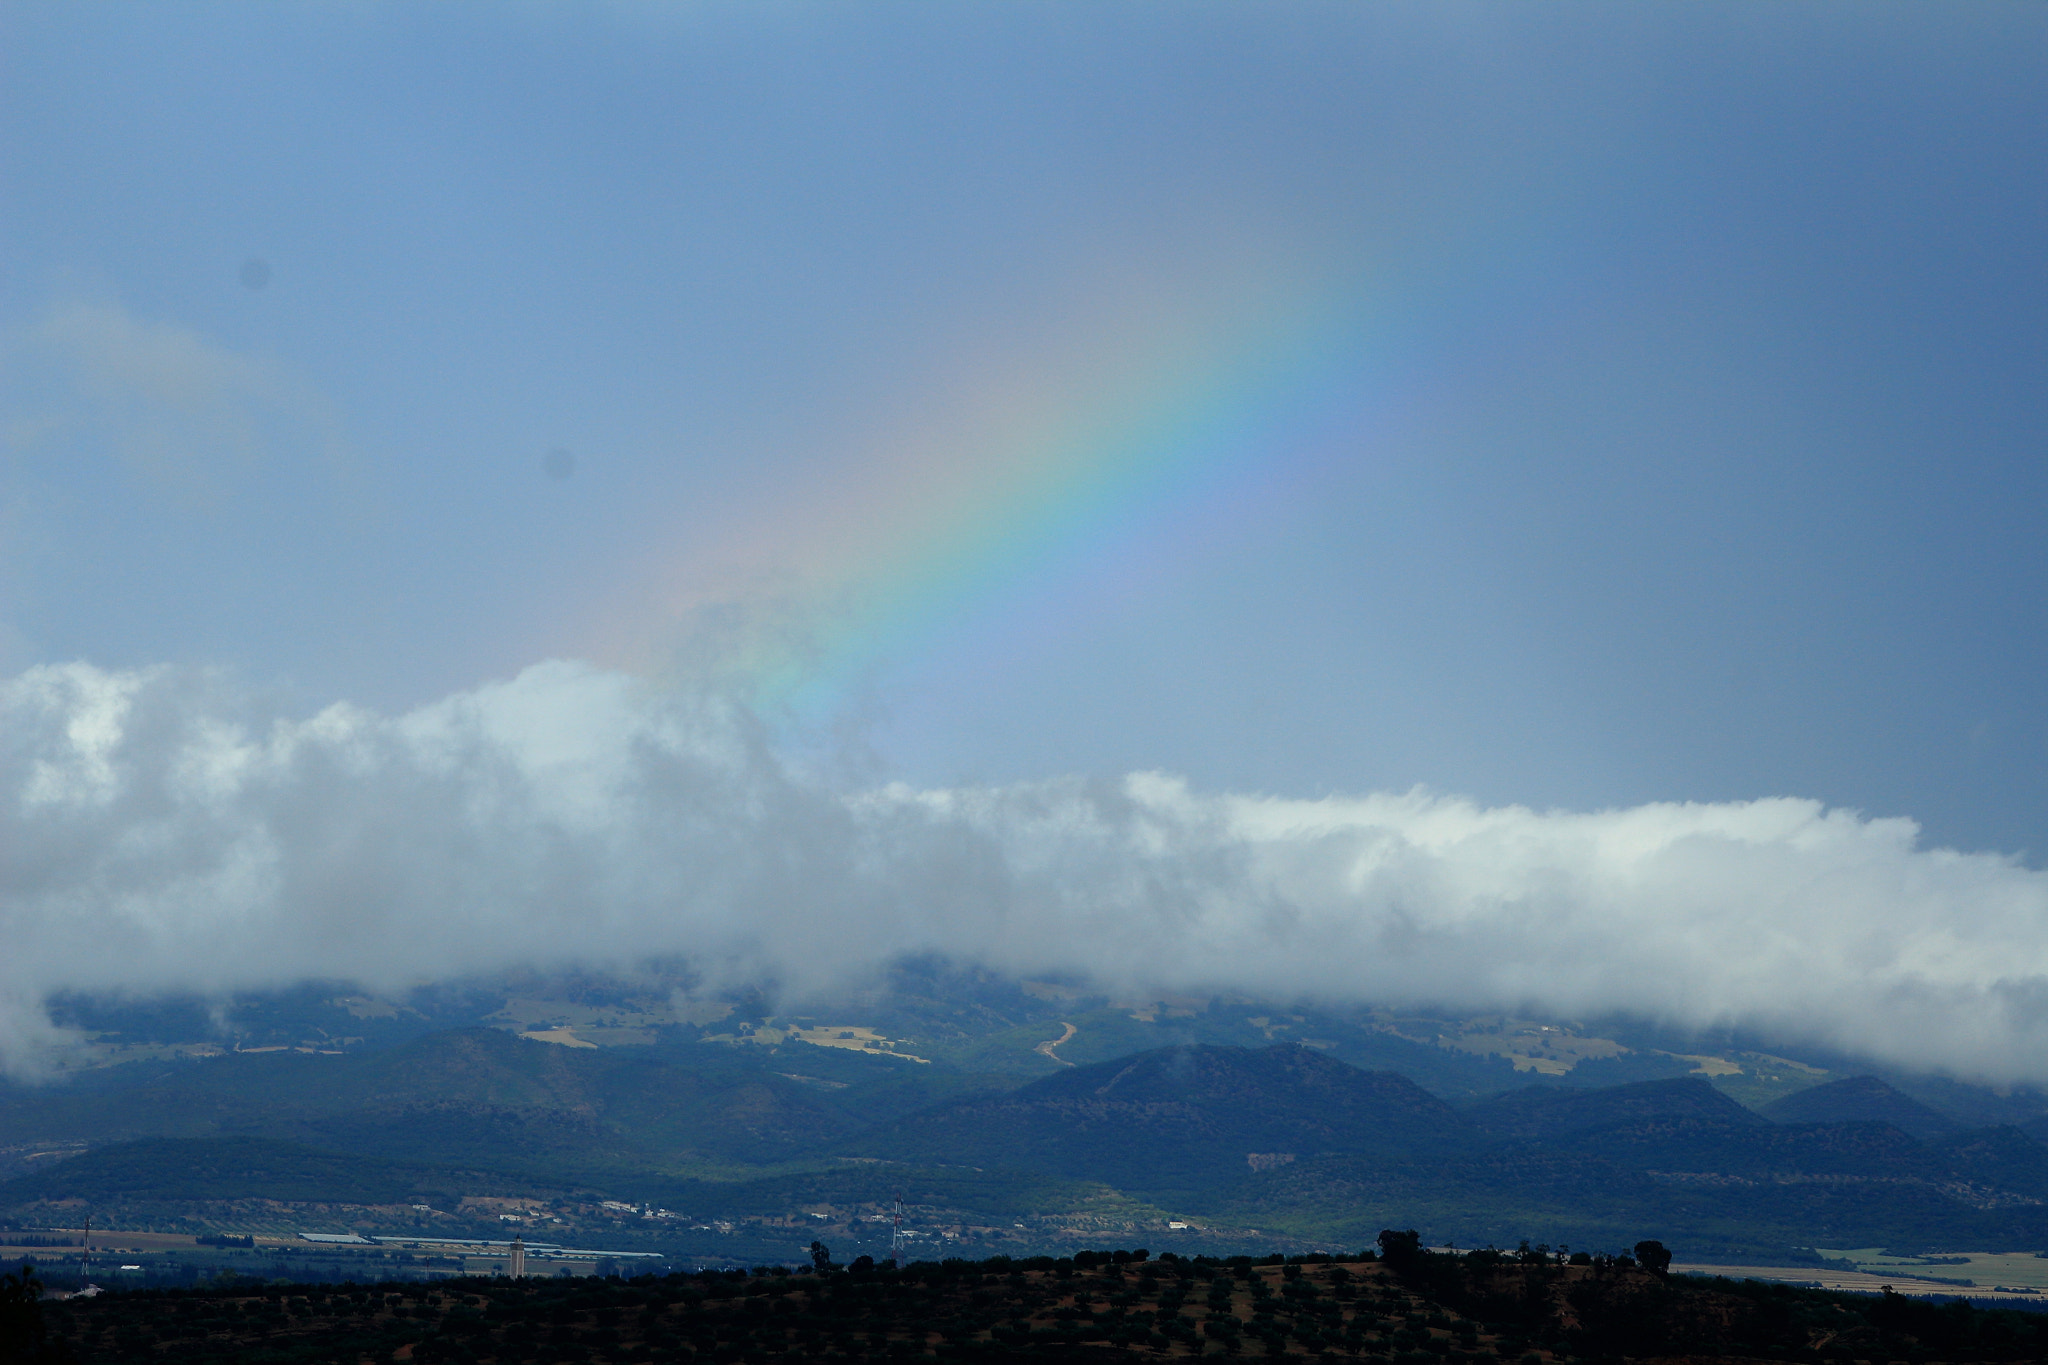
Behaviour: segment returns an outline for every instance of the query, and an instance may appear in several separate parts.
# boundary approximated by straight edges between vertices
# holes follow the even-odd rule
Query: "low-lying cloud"
[[[1232,990],[1284,997],[1643,1015],[1686,1026],[1741,1025],[1909,1065],[1999,1081],[2048,1080],[2048,877],[2004,857],[1918,847],[1916,827],[1785,798],[1577,813],[1489,807],[1422,793],[1303,800],[1201,793],[1164,774],[948,789],[836,788],[787,767],[743,707],[577,664],[554,662],[394,718],[338,705],[308,719],[279,718],[214,674],[166,669],[115,673],[81,665],[36,668],[0,685],[0,1066],[26,1071],[55,1039],[43,1002],[59,990],[220,993],[342,977],[376,990],[523,965],[615,965],[672,955],[800,992],[846,983],[909,953],[932,953],[1017,974],[1076,973],[1117,989]]]

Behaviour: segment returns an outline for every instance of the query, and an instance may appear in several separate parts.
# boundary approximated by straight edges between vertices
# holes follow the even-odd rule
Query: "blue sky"
[[[1076,546],[1048,548],[838,679],[813,727],[842,716],[875,752],[873,773],[925,784],[1167,769],[1206,789],[1302,796],[1410,788],[1567,809],[1789,795],[1922,822],[1931,842],[2041,856],[2048,847],[2048,553],[2048,12],[2037,5],[122,5],[0,6],[0,672],[53,663],[220,666],[298,716],[340,701],[397,714],[551,658],[605,657],[601,624],[668,599],[733,525],[762,528],[750,572],[817,526],[786,509],[863,487],[888,440],[1007,372],[1047,411],[1125,317],[1139,347],[1187,316],[1228,334],[1237,300],[1273,287],[1356,300],[1371,352],[1333,380],[1344,421],[1310,447],[1252,439],[1223,487],[1155,486]],[[1005,426],[947,424],[950,457],[972,467]]]

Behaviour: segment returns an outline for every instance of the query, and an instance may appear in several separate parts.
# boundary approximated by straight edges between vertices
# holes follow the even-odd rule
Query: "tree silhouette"
[[[31,1263],[24,1262],[18,1274],[12,1273],[0,1277],[0,1359],[8,1362],[36,1360],[41,1356],[45,1342],[45,1328],[41,1304],[42,1286]]]
[[[1377,1239],[1383,1259],[1390,1267],[1399,1273],[1415,1266],[1423,1256],[1419,1232],[1414,1229],[1399,1230],[1383,1228]]]
[[[1635,1258],[1642,1267],[1661,1279],[1666,1276],[1672,1260],[1672,1253],[1657,1240],[1642,1240],[1634,1246]]]

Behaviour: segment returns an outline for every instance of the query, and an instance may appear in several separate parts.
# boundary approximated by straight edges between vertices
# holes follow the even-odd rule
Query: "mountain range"
[[[1639,1033],[1631,1047],[1562,1025],[1333,1018],[1245,1002],[1117,1004],[1007,983],[926,983],[840,1027],[831,1017],[783,1019],[747,1002],[638,1006],[595,985],[577,997],[483,996],[436,1011],[320,1001],[310,1016],[276,1004],[229,1047],[160,1041],[195,1024],[160,1012],[97,1031],[109,1062],[59,1083],[0,1087],[0,1216],[22,1226],[61,1225],[79,1207],[167,1228],[288,1230],[320,1215],[358,1229],[493,1230],[507,1200],[561,1225],[656,1241],[664,1248],[787,1247],[793,1222],[865,1245],[897,1199],[962,1249],[1006,1251],[1135,1238],[1196,1248],[1366,1246],[1383,1226],[1414,1226],[1467,1245],[1530,1240],[1614,1248],[1647,1236],[1716,1256],[1782,1257],[1801,1247],[2048,1247],[2048,1157],[2038,1096],[1925,1083],[1916,1098],[1889,1079],[1737,1048],[1708,1057]],[[368,1020],[373,1037],[338,1035],[343,1020]],[[628,1225],[611,1205],[649,1211]]]
[[[1020,1211],[1042,1216],[1048,1191],[1085,1202],[1119,1196],[1130,1219],[1190,1223],[1189,1232],[1367,1245],[1384,1225],[1416,1225],[1453,1240],[1621,1245],[1641,1235],[1720,1251],[1820,1245],[2048,1245],[2048,1147],[2011,1125],[1919,1139],[1882,1119],[1775,1123],[1693,1077],[1583,1090],[1532,1087],[1457,1108],[1399,1074],[1363,1070],[1300,1046],[1179,1045],[1070,1069],[996,1093],[972,1092],[909,1108],[886,1087],[828,1089],[731,1063],[691,1070],[666,1057],[543,1044],[489,1029],[432,1034],[383,1052],[332,1057],[266,1053],[168,1069],[140,1083],[13,1094],[0,1114],[9,1141],[126,1137],[0,1184],[0,1210],[36,1222],[67,1201],[188,1220],[225,1203],[247,1220],[253,1202],[373,1206],[452,1205],[492,1195],[588,1203],[619,1193],[674,1205],[689,1218],[784,1220],[812,1206],[880,1206],[892,1187],[915,1190],[922,1220],[959,1224],[977,1242]],[[1831,1112],[1896,1111],[1910,1100],[1862,1078],[1827,1100]]]

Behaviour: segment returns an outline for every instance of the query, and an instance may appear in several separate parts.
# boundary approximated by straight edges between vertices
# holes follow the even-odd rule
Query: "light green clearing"
[[[1966,1281],[1981,1289],[2004,1288],[2048,1291],[2048,1260],[2029,1252],[1946,1252],[1923,1257],[1886,1256],[1882,1248],[1841,1249],[1815,1249],[1825,1258],[1853,1261],[1860,1270],[1876,1273],[1895,1270],[1923,1279],[1955,1283]],[[1965,1258],[1965,1264],[1940,1263],[1955,1258]]]

